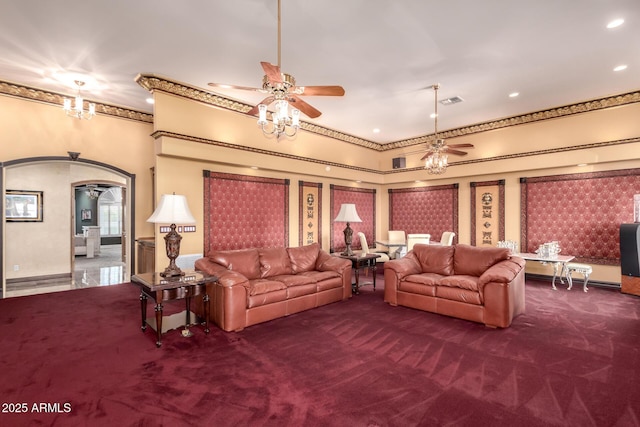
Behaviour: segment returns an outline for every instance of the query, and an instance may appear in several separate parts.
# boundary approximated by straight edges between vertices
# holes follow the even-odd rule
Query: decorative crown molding
[[[151,92],[157,90],[174,95],[207,104],[244,114],[245,114],[255,106],[227,98],[187,84],[174,81],[151,74],[139,74],[134,80],[142,87]],[[338,140],[360,146],[380,151],[381,149],[381,144],[307,122],[300,120],[300,128],[306,131]]]
[[[640,102],[640,91],[612,96],[511,117],[472,125],[445,131],[438,133],[442,138],[447,139],[519,125],[614,107],[633,103]],[[173,81],[151,74],[140,74],[135,78],[136,82],[149,91],[157,90],[241,113],[246,113],[254,106],[234,100],[185,84]],[[383,144],[368,140],[310,123],[301,121],[301,129],[320,135],[345,142],[382,152],[394,149],[423,144],[433,139],[434,135],[430,134],[408,139]]]
[[[64,98],[69,98],[70,96],[40,89],[32,88],[25,86],[4,81],[0,81],[0,94],[21,98],[53,105],[63,106],[64,102]],[[143,112],[112,105],[96,102],[92,100],[96,107],[96,113],[115,117],[148,123],[153,123],[153,115]]]

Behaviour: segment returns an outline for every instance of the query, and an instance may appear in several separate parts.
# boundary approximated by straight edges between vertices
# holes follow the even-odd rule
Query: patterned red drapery
[[[257,247],[277,247],[288,246],[289,240],[289,180],[213,172],[204,170],[204,252],[205,256],[212,250],[227,250]]]
[[[375,214],[376,190],[361,188],[330,185],[331,234],[331,252],[340,252],[345,250],[344,236],[343,231],[347,224],[340,223],[336,224],[333,220],[338,214],[343,203],[351,203],[356,205],[356,209],[358,216],[362,219],[362,223],[354,223],[350,225],[353,230],[353,239],[351,248],[354,250],[361,248],[360,242],[357,236],[356,232],[363,232],[370,247],[374,247],[376,238],[375,231],[375,225],[376,219]]]
[[[526,252],[534,252],[540,244],[550,241],[559,241],[562,254],[575,255],[578,261],[595,264],[612,265],[620,265],[619,238],[619,224],[633,221],[633,194],[640,194],[640,169],[628,169],[623,170],[527,178],[521,178],[521,249]]]
[[[421,233],[429,233],[432,241],[439,241],[444,231],[452,231],[456,233],[453,243],[457,242],[458,230],[458,184],[436,186],[430,187],[396,189],[389,189],[389,230],[403,230],[406,234]]]

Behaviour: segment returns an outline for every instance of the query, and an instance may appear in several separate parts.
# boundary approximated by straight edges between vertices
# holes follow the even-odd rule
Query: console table
[[[554,273],[552,281],[552,289],[557,290],[555,283],[556,276],[560,278],[560,283],[564,283],[563,278],[564,273],[566,264],[571,261],[575,258],[575,256],[567,255],[559,255],[551,257],[542,257],[535,253],[517,253],[513,254],[524,259],[528,261],[534,261],[539,262],[543,264],[549,263],[553,265],[553,271]],[[560,266],[562,266],[560,270],[558,272]]]
[[[142,332],[146,331],[147,323],[146,313],[147,305],[147,298],[155,300],[155,317],[157,338],[156,346],[161,347],[163,308],[163,301],[186,299],[186,319],[182,336],[191,336],[189,329],[191,322],[190,300],[192,296],[203,295],[205,332],[209,334],[209,297],[206,292],[207,284],[217,282],[217,277],[207,275],[197,271],[185,270],[185,275],[168,278],[163,277],[158,273],[145,273],[131,276],[132,283],[140,287],[141,291],[140,298],[141,306]]]
[[[373,287],[375,292],[376,280],[376,259],[380,257],[380,255],[374,253],[370,253],[365,255],[354,254],[353,256],[339,255],[342,258],[349,259],[352,263],[352,267],[355,272],[355,281],[354,288],[355,294],[359,294],[359,287],[365,284],[360,285],[359,278],[359,271],[363,268],[367,268],[373,271]]]

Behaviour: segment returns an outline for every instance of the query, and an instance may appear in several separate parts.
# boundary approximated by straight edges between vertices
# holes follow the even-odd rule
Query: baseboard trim
[[[620,290],[622,284],[615,282],[595,281],[590,279],[587,286],[594,286]],[[552,282],[551,281],[554,276],[550,276],[538,274],[525,273],[525,279],[527,279]],[[576,283],[583,284],[584,280],[577,274],[576,277],[572,276],[572,280],[575,287]],[[558,278],[556,278],[556,287],[558,283]]]
[[[60,274],[36,276],[8,279],[6,281],[7,284],[13,284],[25,282],[43,281],[47,281],[63,279],[67,279],[72,277],[71,273],[63,273]]]

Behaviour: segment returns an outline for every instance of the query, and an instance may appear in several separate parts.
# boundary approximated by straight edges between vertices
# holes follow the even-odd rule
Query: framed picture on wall
[[[43,191],[6,190],[5,199],[5,213],[7,222],[43,222]]]
[[[92,213],[91,209],[82,209],[81,212],[81,217],[82,221],[90,221],[92,218]]]

